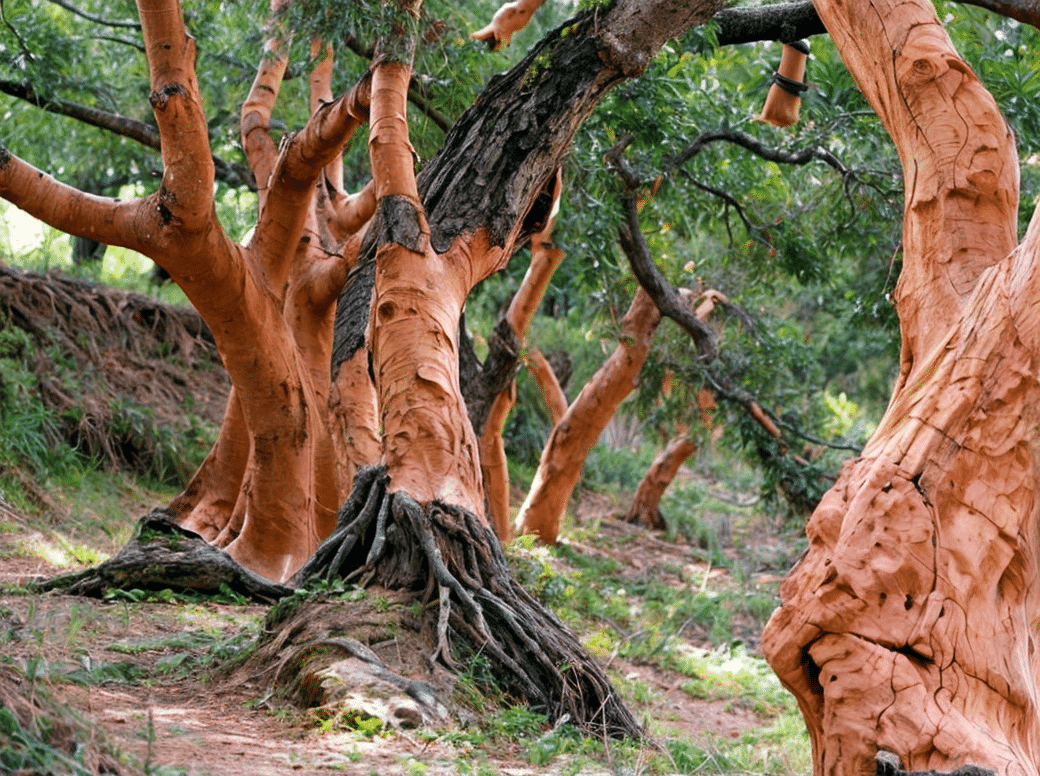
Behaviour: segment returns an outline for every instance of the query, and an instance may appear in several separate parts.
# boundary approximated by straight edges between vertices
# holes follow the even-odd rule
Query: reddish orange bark
[[[482,519],[485,514],[478,442],[467,417],[458,378],[458,324],[467,295],[475,284],[500,267],[509,254],[489,244],[485,235],[478,233],[456,241],[447,252],[438,254],[430,244],[428,227],[415,184],[414,165],[405,116],[410,69],[406,63],[384,62],[375,65],[372,77],[370,153],[380,212],[389,238],[379,247],[370,334],[383,443],[382,462],[387,466],[391,492],[403,492],[423,504],[439,501],[461,507]]]
[[[638,375],[649,352],[652,337],[661,319],[661,315],[647,293],[640,287],[621,323],[622,341],[608,360],[585,386],[552,432],[543,452],[533,483],[516,519],[516,530],[520,533],[536,533],[546,544],[555,544],[567,502],[579,478],[584,461],[621,402],[637,385]]]
[[[791,94],[791,86],[785,87],[778,83],[773,83],[770,88],[759,120],[781,127],[785,127],[797,123],[799,116],[801,99],[798,93]],[[778,75],[792,84],[801,84],[804,80],[808,53],[801,48],[807,44],[800,43],[796,45],[784,44],[780,64],[777,70]]]
[[[489,517],[500,540],[504,542],[512,538],[512,527],[509,512],[509,479],[506,455],[502,434],[506,422],[516,400],[515,381],[495,398],[480,437],[480,454],[482,475],[486,492]],[[543,230],[531,238],[532,254],[531,263],[519,288],[511,301],[505,317],[508,324],[520,341],[524,342],[533,319],[554,273],[564,258],[564,252],[556,247],[552,239],[553,223],[551,218]],[[555,191],[557,203],[560,193],[560,179],[558,173]]]
[[[782,586],[782,603],[763,635],[762,646],[777,673],[797,697],[811,734],[816,774],[855,774],[874,770],[875,755],[886,752],[908,770],[953,770],[968,763],[1004,774],[1034,774],[1040,754],[1035,626],[1039,619],[1037,493],[1040,316],[1036,303],[1040,274],[1040,229],[1036,215],[1022,244],[1016,249],[1018,171],[1013,139],[991,96],[955,52],[930,3],[872,0],[862,7],[823,1],[817,7],[848,66],[895,141],[902,158],[907,189],[904,223],[904,265],[896,295],[903,332],[902,369],[889,409],[861,457],[849,463],[808,522],[809,550]]]
[[[337,479],[340,493],[349,493],[357,468],[378,463],[381,457],[381,441],[378,433],[379,425],[379,414],[376,394],[368,373],[368,351],[362,347],[348,360],[342,363],[337,370],[330,396],[332,438],[337,460]]]
[[[499,50],[508,45],[514,35],[525,28],[530,21],[535,11],[543,4],[544,0],[517,0],[503,4],[494,15],[491,22],[483,28],[471,34],[471,39],[485,41],[492,50]]]
[[[671,441],[655,459],[640,482],[625,518],[629,522],[642,524],[651,529],[659,530],[667,528],[659,507],[664,493],[671,484],[683,463],[698,449],[690,438],[684,436]]]
[[[489,519],[500,541],[504,543],[512,539],[512,527],[509,512],[509,488],[510,484],[505,446],[502,434],[506,421],[516,401],[516,387],[513,381],[508,389],[499,393],[496,397],[489,411],[484,430],[479,438],[480,450],[481,472],[484,485]]]
[[[526,366],[537,382],[550,413],[553,425],[558,424],[562,419],[568,407],[566,396],[551,366],[541,351],[531,347],[527,353]]]
[[[141,0],[139,7],[150,72],[153,108],[161,135],[164,173],[157,193],[129,203],[89,196],[46,178],[11,156],[0,167],[0,195],[59,229],[131,248],[152,257],[179,284],[210,327],[234,387],[221,433],[211,454],[187,488],[169,507],[179,520],[225,548],[236,560],[271,579],[284,580],[311,555],[319,540],[331,530],[339,500],[327,415],[333,306],[352,257],[327,241],[329,212],[315,207],[314,185],[360,123],[356,115],[365,98],[363,89],[351,99],[322,104],[307,127],[279,150],[270,135],[269,120],[286,64],[279,41],[272,41],[242,115],[243,146],[258,181],[260,212],[254,235],[246,246],[233,243],[216,220],[213,205],[213,164],[194,69],[194,42],[184,29],[179,4],[171,0]],[[317,73],[313,82],[316,90],[324,89],[328,74]]]

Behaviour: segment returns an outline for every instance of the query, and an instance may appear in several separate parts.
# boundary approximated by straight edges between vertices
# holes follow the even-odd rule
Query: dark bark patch
[[[425,253],[428,242],[427,231],[419,204],[410,198],[403,196],[387,196],[379,200],[381,234],[380,232],[380,244],[395,243],[417,253]]]
[[[522,344],[504,317],[500,318],[488,341],[489,354],[481,365],[474,349],[472,339],[466,330],[464,316],[460,324],[460,344],[459,351],[460,385],[465,401],[470,422],[478,435],[483,431],[491,406],[498,394],[507,389],[516,375],[519,364]]]
[[[492,80],[475,102],[452,127],[440,153],[422,170],[417,182],[429,222],[434,250],[445,252],[461,234],[487,228],[493,245],[503,245],[519,225],[518,243],[528,236],[522,222],[568,151],[575,131],[610,87],[622,78],[605,66],[599,55],[601,44],[595,34],[594,15],[588,10],[566,27],[570,32],[564,39],[562,27],[548,34],[513,70]],[[536,213],[531,223],[539,221]]]
[[[907,771],[903,769],[900,757],[894,753],[883,750],[879,750],[875,758],[876,770],[876,776],[995,776],[995,771],[974,765],[966,765],[949,772],[932,770],[920,771]]]
[[[149,101],[153,109],[157,111],[164,111],[167,107],[171,98],[178,96],[185,96],[189,93],[186,88],[180,84],[176,83],[172,83],[153,91],[149,96]]]
[[[349,275],[337,304],[334,326],[334,341],[332,359],[333,372],[343,363],[347,361],[360,349],[365,346],[365,338],[369,320],[375,277],[375,243],[367,240],[359,261]],[[370,370],[374,382],[374,374],[371,369],[371,354],[369,354]]]
[[[157,207],[157,211],[164,225],[169,226],[174,219],[174,214],[168,205],[175,205],[177,201],[176,195],[163,185],[160,188],[157,195],[158,202]]]
[[[0,171],[4,171],[9,166],[12,157],[9,151],[4,147],[0,145]]]

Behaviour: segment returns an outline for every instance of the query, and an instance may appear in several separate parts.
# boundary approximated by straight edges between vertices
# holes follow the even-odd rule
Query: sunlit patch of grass
[[[25,539],[16,544],[11,554],[19,557],[39,559],[53,566],[64,568],[72,568],[84,565],[92,565],[105,559],[91,548],[75,544],[59,534],[53,532],[49,537],[34,531]]]
[[[759,774],[771,776],[795,776],[812,773],[811,743],[801,718],[796,712],[781,714],[770,727],[750,730],[735,738],[704,735],[664,741],[665,754],[656,759],[650,770],[660,772],[690,774]]]
[[[709,699],[730,699],[760,715],[775,715],[782,712],[796,710],[794,699],[783,687],[764,659],[750,654],[741,646],[720,649],[710,652],[679,642],[668,651],[666,661],[669,667],[689,678],[679,686],[693,697]]]

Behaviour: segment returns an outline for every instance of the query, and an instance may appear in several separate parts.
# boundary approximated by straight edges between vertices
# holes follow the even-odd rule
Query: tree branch
[[[711,362],[718,356],[718,345],[713,332],[704,322],[698,319],[676,290],[664,277],[654,263],[640,228],[635,193],[631,192],[622,199],[626,219],[619,228],[620,242],[638,281],[651,297],[660,312],[680,325],[692,338],[701,361]]]
[[[826,30],[810,0],[802,0],[801,2],[783,3],[753,7],[722,9],[712,19],[718,24],[717,41],[720,46],[737,45],[761,41],[771,41],[790,42],[815,35],[826,34]]]
[[[845,178],[857,175],[854,171],[847,167],[830,152],[825,149],[816,147],[806,148],[794,151],[767,146],[756,138],[741,132],[725,130],[713,130],[700,133],[687,147],[677,154],[667,158],[671,165],[667,173],[683,165],[695,156],[708,145],[715,142],[726,141],[742,147],[763,159],[781,164],[804,165],[816,160],[821,161],[834,169]]]
[[[988,10],[1034,27],[1040,29],[1040,4],[1034,0],[960,0],[961,2]]]
[[[728,193],[716,187],[698,181],[690,177],[691,183],[697,188],[721,200],[727,206],[735,210],[744,225],[749,236],[754,240],[769,249],[776,248],[769,240],[762,236],[769,228],[764,225],[757,225],[751,222],[739,201]],[[733,239],[731,231],[729,239]]]
[[[451,128],[453,122],[434,108],[428,94],[419,79],[413,74],[409,85],[408,94],[409,101],[434,124],[445,133]],[[367,61],[371,61],[374,55],[374,48],[366,46],[352,36],[346,36],[343,42],[353,53]]]
[[[24,101],[51,113],[75,119],[83,123],[132,139],[151,149],[160,150],[160,133],[152,126],[142,121],[58,98],[43,97],[36,93],[31,85],[3,80],[0,84],[0,92]]]
[[[712,18],[718,25],[716,39],[719,46],[736,45],[768,40],[786,42],[828,33],[819,17],[811,0],[800,0],[795,2],[739,8],[728,8],[720,11]],[[1040,3],[1035,0],[958,0],[964,4],[973,5],[1040,29]]]
[[[31,215],[61,231],[107,244],[123,246],[144,253],[145,245],[136,239],[137,231],[133,228],[134,214],[138,211],[136,203],[88,194],[58,181],[11,154],[0,145],[0,196]]]
[[[98,35],[93,37],[94,40],[101,40],[119,44],[135,49],[141,53],[145,53],[144,46],[136,41],[113,35]]]
[[[97,16],[81,9],[66,0],[48,0],[52,3],[82,18],[95,23],[110,27],[140,30],[141,26],[139,22],[131,20],[112,20]]]
[[[39,96],[31,85],[0,79],[0,92],[29,103],[45,111],[79,121],[83,123],[135,141],[150,149],[161,151],[160,135],[155,128],[143,121],[58,98]],[[217,178],[230,186],[245,186],[252,190],[256,188],[252,173],[243,165],[226,161],[214,155],[213,159]]]

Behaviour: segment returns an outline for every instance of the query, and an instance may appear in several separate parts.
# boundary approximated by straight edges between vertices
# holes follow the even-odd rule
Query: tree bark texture
[[[540,350],[531,347],[527,352],[526,366],[536,381],[549,409],[553,425],[558,424],[562,419],[568,407],[567,399],[554,370]]]
[[[421,505],[404,492],[391,493],[386,467],[372,467],[359,471],[353,491],[341,511],[337,529],[298,573],[296,584],[315,578],[342,578],[416,594],[425,605],[439,600],[436,610],[436,647],[431,658],[457,670],[452,641],[462,638],[473,652],[487,657],[498,680],[506,690],[556,721],[565,717],[593,736],[640,737],[643,732],[597,663],[559,619],[522,589],[512,576],[498,540],[484,520],[455,506],[438,503]]]
[[[1040,311],[1036,308],[1040,230],[1035,217],[1022,245],[1016,249],[1017,159],[1011,135],[992,98],[954,50],[930,3],[875,0],[861,7],[822,1],[818,9],[855,78],[885,123],[900,151],[905,176],[904,266],[896,297],[903,331],[902,371],[885,418],[860,458],[849,462],[808,522],[809,550],[781,587],[782,602],[763,635],[762,648],[783,682],[796,694],[812,738],[816,774],[854,774],[875,770],[875,757],[897,758],[904,769],[950,771],[969,764],[1004,774],[1036,774],[1040,755],[1035,629],[1040,613],[1038,582],[1037,424]]]
[[[280,41],[271,40],[241,118],[242,144],[257,180],[260,208],[254,235],[246,246],[233,243],[218,223],[213,204],[214,165],[194,67],[195,44],[184,28],[180,5],[174,0],[140,0],[139,11],[150,73],[151,101],[162,143],[164,174],[155,194],[126,202],[90,195],[56,182],[6,153],[0,153],[0,195],[55,227],[88,238],[137,250],[155,260],[180,286],[208,324],[234,387],[219,440],[195,478],[170,507],[184,526],[199,531],[247,567],[276,581],[290,576],[333,528],[339,493],[328,424],[329,370],[334,305],[360,240],[341,234],[335,246],[330,239],[347,198],[335,189],[337,158],[368,110],[365,83],[342,100],[330,100],[328,67],[322,61],[311,78],[314,114],[304,129],[277,146],[270,135],[270,118],[286,64]],[[357,220],[370,198],[361,195],[347,207]]]
[[[446,138],[442,151],[421,171],[418,185],[431,227],[431,241],[436,251],[444,252],[460,234],[486,228],[490,244],[503,247],[506,255],[543,227],[551,208],[550,182],[569,151],[577,129],[613,86],[641,74],[666,41],[697,24],[705,23],[722,5],[714,0],[685,3],[666,1],[620,0],[607,9],[588,9],[542,39],[514,69],[492,80],[470,108],[460,117]]]

